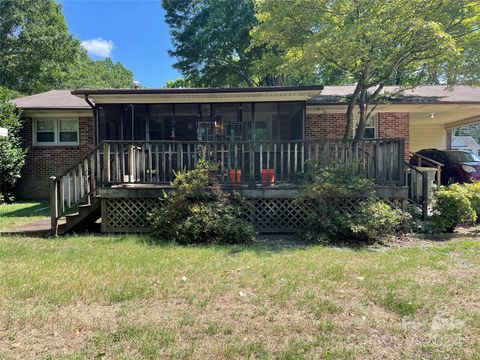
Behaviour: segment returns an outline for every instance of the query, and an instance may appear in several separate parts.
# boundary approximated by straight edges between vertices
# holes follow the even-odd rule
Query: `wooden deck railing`
[[[381,140],[349,141],[260,141],[215,142],[129,141],[104,141],[102,150],[109,160],[103,168],[103,183],[107,185],[125,183],[168,183],[172,181],[177,171],[193,169],[198,161],[203,158],[218,165],[216,176],[220,183],[233,186],[266,183],[297,183],[301,178],[309,161],[325,167],[341,163],[353,163],[357,169],[380,184],[391,185],[403,185],[404,175],[404,140]]]
[[[58,219],[77,210],[79,205],[88,203],[99,193],[99,188],[120,184],[142,183],[147,184],[160,184],[172,182],[177,171],[193,169],[201,158],[218,164],[218,168],[215,175],[220,183],[226,186],[249,186],[298,183],[310,162],[325,167],[343,163],[350,163],[356,165],[357,170],[382,185],[404,185],[404,141],[395,139],[391,140],[379,139],[359,141],[261,141],[213,142],[133,141],[105,141],[90,152],[69,170],[58,176],[51,177],[51,209],[52,229],[56,229]]]

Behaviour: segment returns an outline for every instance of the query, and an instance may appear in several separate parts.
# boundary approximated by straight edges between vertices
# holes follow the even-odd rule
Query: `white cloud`
[[[114,48],[114,43],[110,40],[106,40],[100,37],[99,38],[86,40],[82,41],[81,44],[87,51],[89,55],[92,55],[102,57],[110,57],[111,53]]]

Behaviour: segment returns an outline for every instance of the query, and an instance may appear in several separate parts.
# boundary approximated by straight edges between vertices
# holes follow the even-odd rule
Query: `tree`
[[[71,36],[61,10],[61,6],[53,0],[0,0],[0,85],[25,93],[33,93],[48,90],[60,83],[65,77],[70,63],[74,61],[78,53],[80,46],[79,42]]]
[[[173,65],[190,81],[201,86],[253,86],[257,81],[252,71],[252,62],[255,58],[256,51],[248,51],[252,41],[249,33],[256,22],[253,1],[207,0],[163,0],[162,4],[166,12],[166,21],[170,27],[173,43],[175,49],[169,52],[171,56],[175,57],[179,60]]]
[[[347,120],[344,136],[348,140],[352,131],[354,109],[358,106],[360,118],[356,131],[355,139],[363,139],[366,121],[384,95],[384,85],[395,84],[404,87],[414,87],[422,84],[436,82],[452,85],[461,82],[475,83],[478,79],[478,64],[470,57],[479,55],[480,2],[471,0],[393,0],[256,0],[259,23],[253,31],[255,45],[277,49],[283,55],[280,64],[270,64],[272,73],[289,74],[311,68],[322,69],[337,69],[343,77],[356,85],[354,92],[348,97]]]
[[[82,48],[78,60],[69,66],[69,69],[65,81],[64,79],[59,87],[66,88],[130,88],[133,83],[133,72],[125,67],[121,62],[113,62],[111,58],[107,58],[103,60],[93,60],[89,58],[85,51]]]
[[[0,193],[6,201],[12,200],[13,193],[17,182],[19,180],[24,163],[26,151],[22,147],[20,133],[21,124],[20,119],[20,111],[11,101],[15,93],[5,88],[0,87],[0,127],[8,128],[8,137],[4,139],[0,139]]]
[[[197,83],[196,85],[193,81],[183,78],[178,78],[176,79],[167,81],[165,87],[168,88],[192,88],[197,87]]]
[[[199,87],[242,86],[260,86],[281,85],[284,81],[282,76],[273,76],[256,67],[256,63],[264,54],[264,46],[252,47],[252,40],[250,32],[257,22],[255,15],[253,0],[163,0],[162,4],[166,12],[166,21],[171,29],[174,48],[169,54],[179,60],[173,66],[183,74],[185,79]],[[275,58],[274,51],[269,50],[270,56]]]
[[[72,87],[130,87],[133,80],[132,72],[119,63],[114,63],[109,59],[94,61],[90,59],[78,40],[71,35],[63,15],[61,5],[54,0],[0,0],[0,85],[27,94],[36,93],[53,89]]]

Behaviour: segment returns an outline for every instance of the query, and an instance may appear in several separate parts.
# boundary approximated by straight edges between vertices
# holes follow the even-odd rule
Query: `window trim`
[[[366,138],[365,136],[362,138],[366,140],[377,139],[379,135],[379,117],[380,119],[379,113],[375,113],[370,115],[370,118],[373,118],[373,126],[367,126],[367,124],[366,123],[365,130],[374,128],[374,137],[372,138]],[[358,113],[354,118],[352,129],[352,139],[353,137],[354,139],[359,121]]]
[[[33,118],[33,124],[32,138],[33,136],[32,142],[33,146],[60,146],[58,147],[67,146],[79,146],[80,135],[79,120],[78,118],[64,117],[57,118],[53,117],[49,117],[47,118]],[[44,121],[47,120],[53,121],[54,129],[53,128],[54,136],[54,142],[41,142],[37,141],[37,132],[38,124],[37,126],[38,121]],[[77,141],[73,142],[60,142],[60,121],[64,120],[74,121],[76,125]]]
[[[373,138],[366,138],[364,135],[364,139],[377,139],[378,137],[378,133],[379,125],[378,127],[379,121],[379,116],[377,112],[376,114],[372,114],[371,113],[370,118],[373,118],[373,126],[365,126],[365,130],[369,129],[373,129],[374,130],[374,134]]]

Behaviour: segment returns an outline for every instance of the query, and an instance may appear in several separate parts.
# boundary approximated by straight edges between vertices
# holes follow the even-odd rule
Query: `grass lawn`
[[[272,246],[268,245],[188,247],[172,244],[152,245],[146,236],[73,236],[49,239],[3,236],[0,240],[0,358],[86,359],[99,358],[166,358],[181,359],[226,358],[293,359],[314,358],[337,359],[373,359],[384,358],[407,359],[480,359],[480,242],[475,239],[461,239],[439,242],[417,240],[401,246],[356,249],[315,246]],[[7,224],[19,224],[31,218],[25,215],[43,205],[26,204],[0,207],[0,226],[6,229]]]

